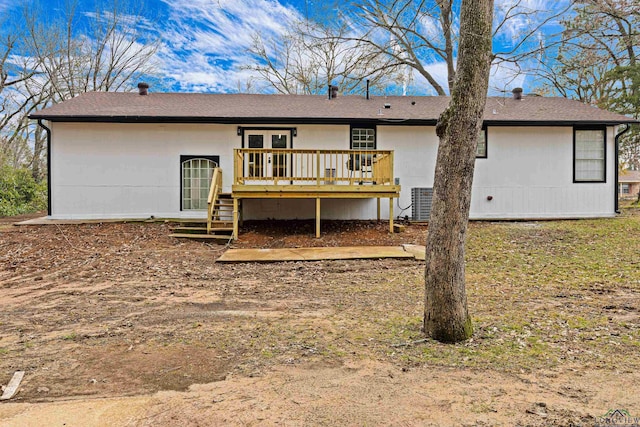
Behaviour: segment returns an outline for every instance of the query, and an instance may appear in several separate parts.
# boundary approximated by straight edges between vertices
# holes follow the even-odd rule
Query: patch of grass
[[[63,340],[68,341],[72,341],[77,339],[77,333],[75,332],[71,332],[71,333],[63,335],[61,338]]]
[[[640,326],[614,314],[617,307],[625,307],[622,314],[635,307],[640,296],[640,274],[638,270],[637,238],[640,234],[640,217],[633,216],[613,219],[522,223],[471,223],[467,254],[467,294],[475,331],[471,340],[453,345],[421,340],[422,265],[403,288],[392,280],[385,299],[378,299],[377,316],[363,313],[359,318],[361,325],[350,332],[351,337],[375,336],[379,350],[384,349],[386,355],[409,364],[427,364],[489,368],[515,372],[557,367],[564,363],[614,368],[624,366],[640,369],[640,361],[633,359],[637,351]],[[403,307],[400,301],[409,282],[413,303]],[[398,342],[407,344],[396,348]]]

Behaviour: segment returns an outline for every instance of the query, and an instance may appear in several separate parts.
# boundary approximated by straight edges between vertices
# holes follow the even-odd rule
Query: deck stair
[[[212,179],[208,201],[207,219],[201,223],[186,224],[186,223],[174,228],[170,237],[203,240],[212,241],[216,241],[220,243],[226,243],[232,238],[233,232],[233,216],[234,202],[231,193],[225,193],[221,192],[222,184],[222,174],[220,168],[215,168]]]
[[[401,188],[394,174],[394,152],[389,150],[346,150],[241,148],[233,150],[233,181],[230,187],[231,194],[222,192],[222,171],[214,167],[207,201],[206,230],[203,223],[192,228],[182,226],[175,230],[174,237],[214,240],[225,242],[238,238],[239,228],[242,224],[242,201],[247,200],[273,199],[284,200],[315,199],[315,236],[320,237],[322,202],[329,199],[376,199],[377,219],[381,219],[381,199],[388,199],[389,232],[394,233],[393,219],[394,199],[399,198]]]

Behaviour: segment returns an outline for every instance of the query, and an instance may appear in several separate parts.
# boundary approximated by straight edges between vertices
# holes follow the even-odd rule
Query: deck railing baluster
[[[234,155],[234,178],[233,183],[241,185],[250,183],[274,185],[300,184],[325,185],[362,185],[366,184],[383,185],[393,184],[393,151],[383,150],[342,150],[236,149]]]

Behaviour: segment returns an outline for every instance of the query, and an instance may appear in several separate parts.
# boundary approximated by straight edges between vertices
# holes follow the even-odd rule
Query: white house
[[[49,132],[49,217],[53,219],[205,218],[213,167],[222,169],[222,192],[232,194],[238,215],[248,219],[314,218],[318,212],[323,219],[369,219],[394,216],[428,219],[430,190],[433,185],[438,139],[435,133],[436,120],[450,100],[446,97],[384,97],[228,94],[147,93],[145,89],[137,93],[87,93],[31,115]],[[617,170],[616,146],[619,126],[635,120],[567,99],[529,96],[521,97],[489,97],[477,154],[470,218],[475,219],[526,219],[612,217],[616,214]]]

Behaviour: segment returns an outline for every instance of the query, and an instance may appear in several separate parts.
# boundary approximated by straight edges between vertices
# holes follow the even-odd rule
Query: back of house
[[[59,219],[206,218],[213,169],[220,168],[220,191],[240,200],[238,216],[245,219],[304,219],[320,216],[324,219],[364,219],[399,217],[427,221],[431,202],[438,141],[435,131],[436,121],[450,100],[446,97],[407,96],[403,97],[158,93],[142,91],[138,93],[87,93],[31,115],[49,131],[49,217]],[[521,97],[490,97],[487,101],[482,131],[479,136],[470,219],[536,219],[613,217],[617,208],[617,138],[624,125],[635,120],[568,99],[527,96]]]

